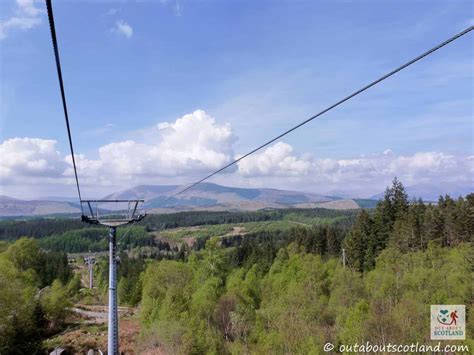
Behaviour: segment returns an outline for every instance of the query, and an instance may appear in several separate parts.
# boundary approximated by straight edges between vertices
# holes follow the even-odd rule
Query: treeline
[[[147,255],[152,258],[160,258],[167,255],[167,252],[173,248],[167,243],[155,240],[148,232],[173,228],[234,223],[277,221],[285,219],[303,223],[314,223],[325,224],[336,223],[348,227],[353,224],[357,211],[342,211],[317,208],[315,209],[289,209],[265,211],[243,212],[184,212],[161,215],[149,215],[144,220],[130,228],[118,228],[117,233],[120,240],[119,250],[142,248]],[[70,253],[106,251],[108,247],[107,235],[109,230],[105,227],[92,226],[75,219],[62,219],[36,219],[17,221],[0,221],[0,240],[14,241],[21,237],[28,237],[37,239],[41,248],[51,251],[62,251]],[[205,238],[196,244],[195,249],[199,250],[204,246],[207,239]]]
[[[82,222],[77,218],[37,218],[39,219],[17,220],[0,221],[0,240],[6,240],[8,241],[15,240],[21,237],[40,238],[55,234],[61,234],[67,231],[92,227]]]
[[[287,231],[263,231],[239,236],[220,238],[219,242],[222,247],[228,248],[232,248],[228,253],[230,261],[232,267],[250,266],[256,263],[267,269],[270,267],[279,250],[290,245],[302,252],[318,254],[325,257],[336,257],[340,256],[341,244],[348,229],[336,224],[330,225],[316,225],[309,227],[295,227]]]
[[[356,215],[356,211],[339,211],[320,208],[314,209],[289,209],[265,211],[241,212],[183,212],[159,215],[150,215],[138,224],[128,228],[119,228],[116,233],[121,242],[119,246],[119,250],[142,248],[147,255],[152,258],[167,257],[167,252],[173,248],[167,242],[157,241],[148,232],[173,228],[234,223],[277,221],[287,218],[305,222],[315,217],[322,223],[332,223],[336,221],[347,226],[351,225]],[[0,221],[0,240],[14,241],[22,237],[26,237],[38,239],[40,247],[50,251],[64,251],[70,253],[95,252],[107,250],[108,246],[107,236],[109,231],[106,227],[92,226],[84,223],[77,219],[43,219],[36,219],[17,221]],[[202,239],[195,247],[197,251],[205,245],[206,239]]]
[[[384,197],[378,204],[372,215],[363,210],[357,218],[344,243],[347,253],[349,265],[358,271],[370,270],[374,267],[376,258],[386,246],[392,246],[403,252],[425,250],[431,241],[441,246],[455,246],[465,242],[471,242],[474,234],[474,194],[469,194],[465,198],[460,197],[456,200],[447,195],[440,197],[437,205],[425,204],[421,199],[409,201],[402,183],[395,178],[392,186],[386,190]]]
[[[35,354],[40,352],[42,348],[42,339],[60,330],[66,317],[71,297],[77,293],[80,287],[80,278],[74,276],[70,267],[65,253],[49,252],[41,251],[35,239],[21,238],[9,246],[5,243],[0,244],[0,303],[1,307],[0,318],[0,354]]]
[[[65,251],[69,253],[92,252],[104,251],[108,249],[108,229],[104,227],[96,227],[92,228],[87,228],[68,231],[61,234],[54,234],[37,240],[42,249],[53,251]],[[130,228],[121,228],[117,229],[117,237],[119,241],[118,248],[121,250],[135,248],[145,246],[153,246],[156,244],[153,237],[149,235],[143,227],[139,226],[134,226]]]
[[[356,215],[357,211],[344,211],[319,208],[313,209],[289,209],[241,212],[211,212],[205,211],[183,212],[157,215],[153,214],[149,215],[137,225],[142,226],[149,231],[163,230],[172,228],[235,223],[257,222],[266,221],[275,221],[284,219],[286,215],[293,213],[305,217],[335,218],[343,216],[352,217]],[[98,227],[87,224],[76,218],[36,218],[38,219],[0,221],[0,240],[15,240],[21,237],[40,238],[47,236],[61,234],[70,231],[88,228],[97,229]]]
[[[150,231],[161,230],[182,227],[190,227],[203,225],[232,224],[254,222],[274,221],[283,220],[289,213],[308,218],[312,218],[317,217],[331,219],[341,217],[352,217],[356,215],[357,211],[347,210],[335,210],[320,208],[315,208],[311,209],[289,209],[265,210],[246,212],[208,212],[204,211],[182,212],[170,214],[150,215],[139,223],[144,226]]]

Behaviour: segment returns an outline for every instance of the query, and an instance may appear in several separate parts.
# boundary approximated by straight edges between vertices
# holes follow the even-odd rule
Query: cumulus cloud
[[[15,13],[12,17],[0,22],[0,40],[7,38],[10,31],[15,29],[26,30],[31,29],[41,24],[42,20],[41,16],[45,11],[45,10],[36,6],[36,0],[16,0],[16,7],[14,11]]]
[[[384,177],[391,178],[396,175],[404,178],[407,183],[415,183],[424,177],[438,177],[451,180],[455,179],[468,180],[470,176],[474,173],[474,168],[472,160],[470,156],[457,156],[440,152],[419,152],[409,155],[397,155],[391,150],[385,150],[384,153],[345,159],[315,159],[310,162],[306,160],[298,160],[297,157],[289,155],[285,157],[283,161],[299,162],[304,169],[298,169],[292,166],[291,175],[296,172],[300,171],[304,176],[310,174],[322,177],[330,182],[358,180],[367,181]],[[288,147],[286,151],[291,152]],[[278,166],[278,163],[272,166]]]
[[[80,168],[86,175],[91,176],[100,171],[101,176],[113,175],[122,180],[129,180],[136,177],[161,177],[198,174],[216,169],[229,162],[233,158],[232,144],[235,138],[229,126],[217,124],[214,118],[203,111],[197,110],[178,119],[174,122],[166,122],[158,124],[150,130],[154,137],[154,141],[146,143],[140,143],[133,140],[127,140],[108,144],[99,148],[99,159],[94,161],[81,157],[85,163]]]
[[[331,158],[317,158],[307,154],[298,154],[292,146],[284,142],[279,142],[239,162],[236,168],[218,176],[216,182],[231,185],[271,187],[330,193],[344,192],[353,196],[367,196],[381,191],[396,175],[408,186],[424,183],[431,184],[451,183],[471,187],[474,174],[474,156],[448,154],[441,152],[419,152],[401,155],[389,149],[382,152],[370,155],[337,159]],[[172,122],[164,122],[148,129],[148,139],[125,140],[104,145],[98,149],[96,159],[82,154],[76,156],[80,182],[82,186],[94,190],[92,196],[99,187],[114,189],[143,184],[184,183],[192,181],[222,167],[241,155],[235,154],[233,148],[236,138],[229,124],[221,124],[204,111],[198,110],[181,117]],[[43,185],[62,184],[74,184],[71,156],[60,154],[56,148],[56,141],[36,138],[11,138],[0,144],[0,177],[2,185],[15,186],[33,184],[39,188]]]
[[[232,146],[236,138],[233,134],[230,125],[226,124],[222,125],[217,124],[215,119],[202,110],[197,110],[192,113],[185,115],[181,118],[177,119],[174,123],[161,123],[157,127],[162,139],[156,150],[157,155],[160,155],[163,166],[179,171],[202,170],[216,169],[230,162],[233,156]]]
[[[36,138],[14,138],[6,140],[0,144],[0,179],[4,184],[15,182],[18,180],[24,180],[28,177],[34,179],[43,177],[50,178],[60,178],[68,165],[63,159],[60,154],[56,149],[56,141]]]
[[[117,186],[130,184],[153,183],[161,182],[165,179],[170,182],[179,177],[193,178],[219,168],[233,160],[234,154],[232,147],[235,139],[229,124],[218,124],[215,119],[202,110],[198,110],[179,118],[173,122],[163,122],[147,130],[148,134],[154,136],[152,140],[145,143],[129,140],[115,142],[101,146],[98,150],[98,159],[91,159],[82,154],[76,155],[76,162],[81,181],[84,185]],[[63,172],[63,177],[73,178],[73,170],[70,164],[68,169]],[[65,161],[71,164],[71,156],[65,156]]]
[[[127,38],[131,38],[133,35],[133,29],[128,23],[123,20],[120,20],[116,21],[113,31],[118,34],[121,35],[125,36]]]
[[[381,153],[364,156],[341,159],[316,159],[307,155],[303,157],[296,155],[288,144],[280,142],[266,150],[239,162],[239,173],[249,180],[248,184],[257,185],[263,185],[270,182],[276,186],[281,187],[290,185],[304,190],[330,193],[335,192],[351,193],[366,196],[382,190],[396,175],[408,186],[423,183],[455,183],[471,185],[474,174],[474,157],[463,155],[453,155],[440,152],[419,152],[408,155],[396,155],[392,150],[388,149]]]
[[[252,155],[238,163],[238,172],[243,176],[304,176],[308,174],[312,167],[312,162],[307,158],[305,159],[296,157],[293,153],[293,147],[283,142],[279,142],[274,145],[267,148],[262,152]]]

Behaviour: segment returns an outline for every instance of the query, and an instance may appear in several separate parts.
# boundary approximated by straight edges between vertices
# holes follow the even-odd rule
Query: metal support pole
[[[346,260],[345,249],[342,249],[342,253],[343,265],[344,270],[346,266]]]
[[[89,262],[89,266],[88,264],[89,270],[89,278],[90,284],[89,286],[91,290],[93,287],[93,275],[92,264],[90,260]]]
[[[139,202],[143,202],[143,200],[81,200],[81,203],[96,203],[96,217],[91,210],[91,216],[82,215],[82,220],[93,225],[102,225],[109,226],[109,297],[108,320],[108,355],[119,355],[119,330],[118,332],[119,323],[117,297],[117,245],[116,230],[118,226],[130,224],[141,221],[147,214],[143,213],[135,216],[136,208]],[[119,216],[109,215],[105,215],[103,219],[99,219],[99,214],[98,203],[109,203],[112,202],[125,202],[129,204],[132,202],[136,204],[132,215],[117,213]]]
[[[109,236],[109,299],[108,322],[108,355],[118,355],[118,321],[117,298],[116,275],[116,267],[117,263],[116,254],[116,227],[110,227]]]

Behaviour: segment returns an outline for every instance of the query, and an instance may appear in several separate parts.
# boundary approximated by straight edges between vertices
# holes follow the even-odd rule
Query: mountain
[[[15,216],[35,216],[57,214],[72,214],[79,213],[80,209],[77,203],[59,201],[37,200],[33,200],[29,201],[17,199],[6,196],[0,196],[0,216],[8,217]]]
[[[332,197],[311,193],[264,188],[245,188],[229,187],[211,183],[202,183],[176,197],[172,197],[186,186],[168,185],[142,185],[106,196],[104,199],[145,199],[144,208],[153,212],[165,212],[171,210],[194,210],[198,209],[217,210],[255,210],[265,208],[279,208],[296,207],[303,208],[322,207],[343,209],[360,207],[355,201],[350,199],[344,200],[337,197]]]
[[[123,199],[145,199],[143,207],[149,213],[167,213],[179,211],[206,210],[221,211],[246,211],[270,208],[313,208],[318,207],[336,209],[354,209],[362,207],[373,207],[376,201],[371,200],[349,199],[312,193],[264,188],[243,188],[231,187],[210,183],[201,183],[193,188],[173,198],[176,193],[183,190],[186,186],[174,185],[142,185],[108,195],[103,198],[116,200]],[[26,201],[5,196],[0,196],[0,217],[53,215],[58,214],[80,214],[80,209],[77,203],[71,202],[70,198],[60,201],[61,197],[53,197],[46,199]],[[112,211],[117,208],[111,205],[108,209]]]
[[[181,186],[177,185],[141,185],[133,188],[122,191],[108,195],[103,199],[142,199],[149,200],[154,198],[162,194],[171,193],[178,190],[177,189]]]
[[[79,201],[77,196],[72,197],[56,196],[43,196],[38,199],[38,200],[47,201],[69,202],[74,203],[78,203],[78,201]]]

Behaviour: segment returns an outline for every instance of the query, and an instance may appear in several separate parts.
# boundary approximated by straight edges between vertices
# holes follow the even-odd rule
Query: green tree
[[[392,221],[402,218],[408,211],[409,205],[408,196],[402,183],[395,177],[392,183],[391,189],[389,190],[390,194],[390,200],[392,207],[393,214]]]
[[[374,238],[372,230],[373,223],[368,213],[363,209],[358,216],[351,230],[346,237],[344,241],[344,246],[347,253],[348,265],[353,269],[360,272],[372,267],[374,262],[374,256],[377,250],[377,246],[374,242]]]
[[[41,316],[37,311],[37,303],[35,299],[36,289],[36,283],[31,273],[25,272],[18,270],[8,256],[3,253],[0,256],[0,303],[1,307],[0,316],[0,354],[33,354],[39,351],[41,344]]]
[[[228,260],[220,244],[219,238],[215,237],[210,239],[206,242],[206,246],[202,253],[202,261],[200,269],[201,271],[200,275],[201,281],[209,277],[213,277],[224,278],[227,272]]]
[[[426,209],[424,216],[424,220],[422,230],[422,238],[427,245],[432,241],[442,244],[444,239],[444,218],[439,208],[430,204]]]
[[[72,304],[71,303],[68,294],[67,289],[62,285],[61,281],[57,279],[52,283],[51,287],[44,290],[41,295],[40,300],[41,304],[45,317],[49,322],[49,328],[52,330],[59,328],[63,323],[67,315]]]
[[[194,273],[190,265],[175,261],[162,260],[164,261],[150,263],[145,272],[143,279],[143,290],[141,308],[141,316],[145,323],[150,325],[161,316],[171,317],[173,319],[178,319],[182,313],[188,311],[192,293]],[[162,307],[166,299],[168,303],[168,307]]]
[[[78,293],[82,286],[81,278],[79,273],[76,273],[70,280],[66,286],[66,288],[68,296],[73,297],[78,294]]]
[[[363,344],[365,341],[365,335],[368,331],[365,325],[369,311],[369,306],[366,300],[362,299],[343,313],[339,314],[337,320],[338,334],[337,339],[340,344]]]
[[[19,271],[23,272],[28,270],[32,270],[36,272],[40,269],[41,257],[41,253],[39,247],[37,243],[34,239],[24,237],[19,239],[13,244],[9,247],[6,253],[7,257],[11,260],[14,265]]]
[[[290,246],[288,258],[283,254],[279,254],[268,274],[263,281],[262,301],[257,314],[257,321],[255,335],[259,344],[259,351],[269,353],[297,353],[306,354],[315,353],[326,340],[322,329],[331,317],[328,307],[329,286],[336,263],[323,263],[319,255],[295,253]]]

